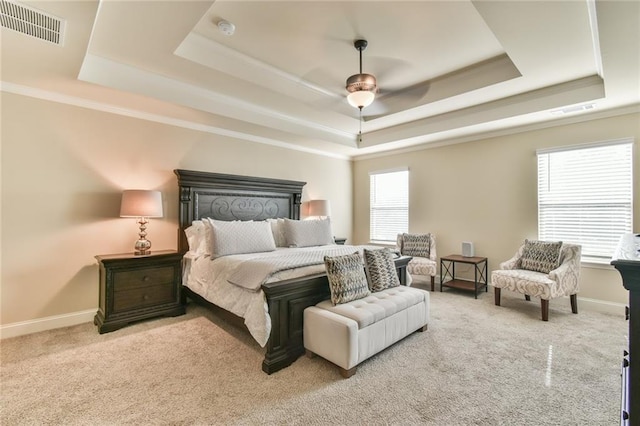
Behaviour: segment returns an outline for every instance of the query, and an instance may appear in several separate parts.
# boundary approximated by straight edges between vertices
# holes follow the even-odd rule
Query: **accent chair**
[[[435,278],[437,266],[436,239],[435,235],[431,233],[421,234],[415,234],[403,233],[397,235],[396,247],[402,256],[411,256],[414,258],[407,264],[407,272],[412,276],[430,277],[431,292],[435,290]]]
[[[579,290],[579,283],[581,252],[581,246],[559,242],[550,242],[525,240],[523,244],[512,258],[500,264],[499,270],[492,271],[491,282],[495,289],[495,305],[501,306],[501,290],[505,289],[523,294],[528,302],[531,296],[540,297],[542,321],[548,321],[550,299],[566,296],[570,296],[571,309],[574,314],[578,314],[577,301],[577,294]]]

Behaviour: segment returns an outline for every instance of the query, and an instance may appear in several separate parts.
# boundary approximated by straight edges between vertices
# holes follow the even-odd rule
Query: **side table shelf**
[[[445,256],[440,259],[440,291],[442,291],[443,287],[447,287],[473,291],[476,299],[480,290],[484,288],[486,293],[488,290],[487,282],[488,272],[488,262],[486,257],[466,257],[461,255],[454,254]],[[455,273],[455,267],[456,263],[470,264],[474,266],[474,281],[457,279]]]

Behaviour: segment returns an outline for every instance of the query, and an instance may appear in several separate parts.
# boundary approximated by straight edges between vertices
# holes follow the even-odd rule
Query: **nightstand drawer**
[[[172,284],[174,277],[174,267],[170,266],[165,267],[147,268],[136,270],[132,270],[117,272],[114,273],[114,292],[133,290],[132,289],[147,287],[152,285],[167,284]]]
[[[149,285],[145,287],[139,286],[135,288],[114,292],[113,312],[116,313],[128,310],[142,308],[149,306],[153,306],[168,303],[176,303],[175,287],[171,281],[158,285]]]

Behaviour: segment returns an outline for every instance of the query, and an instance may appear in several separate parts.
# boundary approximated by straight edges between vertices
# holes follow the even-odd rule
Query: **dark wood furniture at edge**
[[[181,270],[182,254],[172,250],[153,252],[149,255],[137,256],[132,253],[111,255],[103,255],[95,256],[99,264],[99,308],[94,318],[94,323],[98,328],[100,334],[118,329],[132,322],[159,316],[177,316],[185,313],[185,309],[181,299]]]
[[[179,192],[179,252],[186,253],[188,246],[184,230],[195,220],[206,217],[223,220],[263,220],[267,218],[283,217],[293,219],[299,219],[303,182],[182,170],[174,170],[178,178]],[[330,294],[326,275],[322,274],[313,276],[266,284],[262,288],[266,296],[271,325],[271,332],[262,366],[263,371],[270,374],[288,366],[304,353],[302,320],[304,309],[328,298]],[[242,319],[215,306],[187,288],[183,286],[183,294],[193,300],[224,312],[226,317],[234,317],[236,322],[244,323]],[[395,261],[401,283],[406,285],[406,266],[412,257],[401,257]]]
[[[486,257],[466,257],[461,255],[454,254],[445,256],[440,259],[440,283],[441,281],[440,291],[445,287],[455,288],[474,291],[474,295],[476,299],[479,291],[484,287],[485,291],[488,291],[487,284],[487,279],[488,269]],[[474,268],[474,281],[463,280],[455,278],[455,263],[471,264]],[[444,281],[449,277],[450,281]]]
[[[629,322],[629,346],[623,357],[620,425],[640,425],[640,250],[640,234],[627,234],[621,238],[611,263],[621,274],[624,288],[629,291],[629,304],[626,317]],[[631,359],[632,355],[638,359]]]

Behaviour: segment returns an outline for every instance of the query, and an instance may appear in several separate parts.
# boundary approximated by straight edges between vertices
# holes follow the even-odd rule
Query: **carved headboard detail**
[[[189,250],[184,230],[195,220],[207,217],[220,220],[263,220],[269,218],[282,218],[299,219],[302,189],[306,182],[193,171],[177,169],[174,171],[178,178],[179,192],[179,222],[178,249],[182,254]]]

